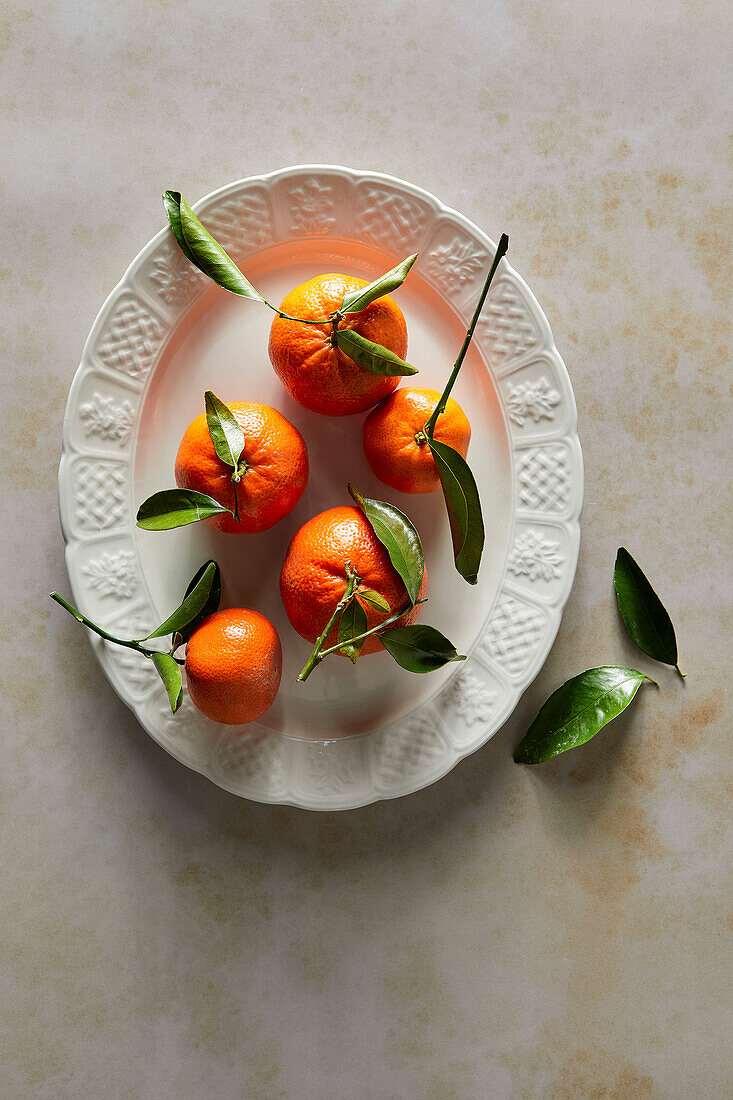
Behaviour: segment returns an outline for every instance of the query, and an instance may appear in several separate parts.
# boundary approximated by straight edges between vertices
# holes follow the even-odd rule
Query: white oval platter
[[[241,727],[218,726],[199,714],[188,698],[174,717],[150,661],[90,635],[95,653],[111,683],[150,735],[178,760],[243,798],[321,810],[347,809],[415,791],[437,780],[498,730],[542,665],[556,635],[577,565],[583,474],[573,391],[546,319],[527,285],[505,260],[500,264],[455,393],[473,423],[469,457],[481,494],[488,536],[478,586],[471,589],[455,572],[441,493],[412,497],[390,491],[372,476],[361,451],[361,416],[325,419],[294,405],[276,379],[266,356],[270,311],[216,289],[185,260],[167,228],[141,251],[101,309],[86,343],[67,401],[58,494],[68,571],[75,602],[94,621],[123,637],[148,631],[180,601],[186,582],[204,559],[214,556],[223,568],[225,606],[255,606],[273,619],[284,644],[284,676],[277,702],[261,722]],[[397,296],[408,322],[408,359],[421,370],[412,383],[442,389],[474,308],[495,246],[474,224],[420,188],[385,175],[326,165],[306,165],[237,181],[197,202],[196,213],[270,301],[312,275],[331,269],[372,278],[414,251],[421,256]],[[353,480],[365,494],[391,500],[413,517],[423,537],[431,584],[422,618],[445,632],[469,660],[424,677],[405,673],[385,653],[364,658],[354,667],[340,657],[328,660],[301,686],[294,680],[310,649],[289,627],[277,595],[277,576],[288,542],[302,522],[325,507],[346,503],[346,480]],[[203,389],[212,388],[226,400],[256,400],[275,406],[297,425],[308,443],[311,465],[309,486],[294,513],[264,535],[223,536],[204,525],[157,534],[137,530],[134,519],[138,505],[150,492],[172,486],[176,446],[188,422],[203,409]]]

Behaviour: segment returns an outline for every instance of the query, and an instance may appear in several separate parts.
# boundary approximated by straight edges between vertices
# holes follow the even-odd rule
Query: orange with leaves
[[[267,711],[276,697],[282,673],[282,649],[277,631],[267,618],[256,611],[245,609],[218,610],[206,618],[194,632],[187,643],[185,666],[189,694],[196,707],[214,721],[231,725],[238,725],[254,721]]]
[[[320,513],[304,524],[291,541],[280,576],[280,590],[285,610],[294,629],[306,640],[314,643],[326,627],[334,609],[345,594],[347,585],[345,570],[347,561],[359,580],[356,596],[366,614],[368,630],[410,605],[404,582],[391,563],[388,553],[360,509],[352,506],[339,506]],[[375,593],[389,606],[389,611],[379,611],[359,596],[360,590]],[[366,655],[384,649],[377,634],[365,639],[361,653]],[[415,621],[420,606],[414,606],[395,624],[403,627]],[[335,626],[324,641],[324,646],[336,645],[339,630]],[[425,569],[419,594],[420,599],[426,594],[428,582]]]
[[[397,387],[401,377],[373,374],[358,365],[342,350],[334,346],[333,325],[329,319],[339,309],[346,294],[369,285],[364,279],[332,273],[318,276],[299,285],[284,298],[280,307],[283,312],[306,321],[324,320],[323,324],[301,324],[280,316],[276,317],[271,325],[269,352],[272,365],[291,396],[302,406],[319,413],[338,416],[361,412],[374,405]],[[407,331],[404,317],[396,301],[384,294],[358,313],[346,314],[338,322],[338,329],[349,329],[403,359],[407,349]]]
[[[440,487],[440,480],[424,429],[441,396],[436,390],[404,387],[389,396],[370,412],[363,424],[363,444],[366,457],[373,472],[382,482],[399,491],[412,494],[433,492]],[[437,418],[433,438],[451,447],[465,459],[471,435],[470,424],[461,406],[452,398],[448,398],[445,410]]]
[[[297,429],[280,413],[267,405],[245,402],[232,402],[227,405],[244,434],[244,447],[239,463],[241,477],[237,484],[237,500],[240,519],[225,513],[204,520],[211,526],[226,533],[259,532],[271,528],[294,508],[305,489],[309,470],[306,444]],[[235,502],[231,468],[217,454],[209,429],[206,414],[201,414],[188,427],[180,443],[175,464],[175,477],[178,487],[206,494],[233,512]]]

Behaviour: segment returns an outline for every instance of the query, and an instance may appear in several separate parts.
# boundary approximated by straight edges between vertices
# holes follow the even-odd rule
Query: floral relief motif
[[[458,292],[463,285],[472,280],[485,268],[488,257],[484,251],[477,249],[475,242],[456,236],[451,242],[434,248],[428,258],[426,266],[428,273],[450,293]]]
[[[123,550],[116,552],[106,552],[88,562],[81,572],[89,578],[89,587],[95,590],[100,597],[113,596],[118,600],[132,597],[138,588],[138,579],[134,569],[134,556],[131,551]]]
[[[308,771],[311,783],[321,793],[325,795],[333,794],[354,788],[359,782],[359,769],[354,758],[356,754],[343,744],[336,747],[318,747],[309,754]]]
[[[207,278],[188,259],[176,244],[167,255],[156,258],[153,262],[150,278],[156,288],[159,295],[167,305],[184,305],[191,301],[205,286]]]
[[[525,419],[529,416],[536,424],[542,419],[552,420],[554,416],[554,408],[560,403],[560,396],[557,391],[551,388],[546,378],[542,376],[536,383],[528,382],[515,386],[509,393],[507,403],[510,419],[520,427],[524,427]]]
[[[520,533],[516,540],[509,559],[508,570],[516,576],[526,575],[532,582],[539,579],[549,581],[559,577],[562,559],[558,553],[559,544],[546,539],[543,534],[535,530],[528,529]]]
[[[133,426],[134,410],[131,402],[126,400],[116,405],[113,397],[95,392],[91,400],[80,406],[80,417],[84,424],[84,429],[87,437],[98,436],[105,440],[123,445],[129,437]]]
[[[305,180],[303,184],[290,190],[288,197],[292,219],[292,229],[300,232],[320,234],[328,231],[336,224],[334,187],[321,183],[314,177]]]
[[[465,670],[454,677],[448,688],[446,697],[448,701],[466,721],[470,727],[477,721],[483,722],[489,720],[494,709],[496,694],[486,690],[485,686],[471,670]]]

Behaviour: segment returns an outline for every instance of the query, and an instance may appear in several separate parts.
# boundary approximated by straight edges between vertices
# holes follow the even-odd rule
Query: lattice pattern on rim
[[[71,475],[75,522],[80,531],[91,533],[109,530],[122,525],[128,514],[127,501],[128,471],[122,463],[105,461],[95,458],[81,460],[76,463]]]
[[[138,294],[124,292],[113,305],[95,348],[96,357],[102,366],[125,377],[130,381],[141,384],[153,365],[165,337],[164,326]]]
[[[360,236],[406,254],[412,250],[418,251],[431,214],[431,205],[395,191],[388,190],[383,184],[366,183],[358,189],[359,199],[357,207],[357,229]]]
[[[571,453],[564,444],[550,444],[519,452],[517,466],[519,490],[519,505],[521,509],[541,513],[564,513],[568,507],[571,497]]]
[[[582,466],[572,388],[544,315],[524,282],[504,260],[475,336],[481,353],[498,377],[517,379],[497,392],[518,434],[508,433],[514,461],[517,531],[500,586],[500,595],[471,657],[434,699],[387,728],[363,737],[311,745],[253,726],[233,731],[204,720],[187,702],[183,722],[172,720],[151,665],[133,653],[94,642],[94,649],[109,679],[146,729],[170,754],[234,793],[261,801],[288,803],[314,809],[346,808],[414,791],[440,777],[494,733],[538,671],[554,639],[577,561],[582,490]],[[149,627],[152,609],[145,605],[124,556],[132,495],[132,453],[128,441],[134,437],[143,390],[168,335],[207,284],[185,265],[165,229],[144,248],[105,303],[90,333],[69,395],[59,476],[60,510],[72,590],[77,602],[115,610],[114,619],[130,628]],[[470,312],[481,282],[477,257],[488,258],[495,246],[475,225],[422,190],[394,178],[327,165],[309,165],[239,181],[207,196],[196,207],[241,261],[251,249],[293,237],[363,236],[402,256],[406,246],[423,250],[426,274],[465,318]],[[542,439],[531,442],[526,424],[541,424]],[[100,445],[116,448],[113,458],[100,457]],[[539,371],[546,371],[547,385],[542,389]]]
[[[499,374],[545,347],[552,347],[552,337],[544,316],[538,316],[530,307],[531,294],[514,273],[505,272],[495,281],[477,327],[478,336],[485,346],[491,366]]]
[[[478,652],[495,661],[512,677],[520,675],[528,665],[546,626],[546,615],[535,606],[505,593],[497,605],[478,648]]]

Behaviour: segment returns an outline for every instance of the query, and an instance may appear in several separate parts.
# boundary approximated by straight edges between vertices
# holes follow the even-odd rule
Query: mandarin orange
[[[377,538],[363,513],[354,506],[339,506],[318,514],[302,526],[291,541],[280,576],[280,590],[285,610],[294,629],[309,642],[315,642],[325,628],[336,606],[346,590],[345,567],[347,560],[360,579],[360,588],[374,590],[388,602],[391,613],[396,613],[409,604],[404,582],[392,565],[386,549]],[[377,611],[360,600],[366,614],[369,629],[384,621],[389,613]],[[369,636],[364,643],[361,654],[374,653],[384,648],[377,636]],[[414,621],[420,611],[416,605],[394,626],[404,626]],[[338,640],[337,623],[324,643],[325,647],[336,644]],[[426,595],[428,582],[425,569],[419,597]]]
[[[366,416],[363,427],[363,443],[365,455],[374,474],[384,483],[397,490],[412,494],[432,492],[440,486],[440,480],[423,430],[442,395],[436,390],[403,387],[387,397]],[[470,424],[460,405],[449,397],[445,411],[438,417],[433,438],[456,449],[465,459],[471,435]]]
[[[272,365],[291,396],[301,405],[315,412],[336,416],[357,413],[371,407],[395,389],[400,380],[399,376],[386,377],[369,373],[332,344],[332,326],[327,320],[339,307],[346,292],[368,285],[364,279],[333,273],[318,276],[299,285],[283,299],[280,308],[292,316],[310,320],[325,319],[322,325],[304,325],[277,316],[271,326],[269,352]],[[407,331],[404,317],[398,305],[388,296],[382,296],[361,312],[345,316],[338,327],[351,329],[404,359],[407,349]]]
[[[229,402],[228,406],[242,429],[245,441],[242,457],[246,469],[237,485],[237,493],[240,521],[226,514],[209,518],[205,522],[226,533],[257,532],[269,529],[293,509],[305,489],[309,470],[306,444],[297,429],[280,413],[267,405],[245,402]],[[217,455],[208,428],[205,414],[201,414],[188,427],[181,441],[175,463],[175,478],[178,486],[207,494],[229,509],[234,510],[234,487],[231,479],[232,471]]]
[[[277,631],[267,618],[256,611],[245,609],[219,610],[207,617],[195,631],[187,644],[185,666],[189,694],[196,707],[214,721],[234,725],[254,721],[267,711],[276,697],[282,674],[282,649]]]

